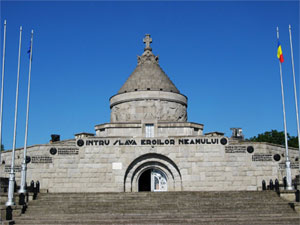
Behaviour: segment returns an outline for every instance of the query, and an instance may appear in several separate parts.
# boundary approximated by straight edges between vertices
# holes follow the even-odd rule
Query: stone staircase
[[[217,225],[268,225],[275,224],[286,225],[291,224],[296,225],[300,225],[300,215],[295,212],[288,204],[288,202],[278,197],[276,193],[272,191],[250,192],[165,192],[155,193],[151,192],[129,193],[40,193],[37,200],[29,202],[28,208],[25,214],[14,218],[15,224],[85,224],[153,224],[194,224]]]

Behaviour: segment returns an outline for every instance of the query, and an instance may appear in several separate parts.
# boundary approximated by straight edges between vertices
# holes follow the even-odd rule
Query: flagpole
[[[14,127],[13,146],[11,160],[11,168],[10,173],[9,182],[8,199],[6,203],[6,206],[11,206],[15,205],[14,198],[14,191],[15,175],[14,168],[15,158],[16,138],[17,119],[18,103],[18,98],[19,84],[20,64],[21,47],[22,31],[22,27],[21,25],[20,30],[19,48],[18,61],[17,79],[16,94],[15,113],[14,123]]]
[[[288,190],[292,190],[292,184],[291,171],[289,157],[288,144],[287,135],[286,118],[285,110],[284,93],[283,85],[282,72],[282,66],[280,61],[279,60],[280,72],[281,86],[282,98],[283,112],[284,122],[285,140],[286,158],[286,172],[287,184],[287,188]],[[279,29],[277,26],[277,38],[279,41]]]
[[[31,32],[30,58],[29,66],[28,85],[27,104],[26,121],[25,134],[24,153],[22,165],[21,176],[21,183],[19,193],[24,194],[26,193],[26,179],[27,165],[26,161],[27,147],[28,127],[29,113],[30,95],[31,74],[32,56],[33,38],[33,29]]]
[[[5,59],[5,55],[6,39],[6,20],[4,20],[4,35],[3,48],[3,52],[2,69],[2,78],[1,91],[1,95],[0,118],[0,163],[2,162],[1,158],[2,150],[2,123],[3,107],[3,100],[4,84],[4,73]]]
[[[290,41],[291,55],[292,67],[293,75],[294,89],[295,103],[296,111],[297,127],[298,140],[299,156],[299,173],[300,171],[300,135],[299,120],[298,105],[297,96],[296,81],[295,77],[294,62],[293,52],[292,39],[291,29],[291,25],[289,25],[289,31]]]

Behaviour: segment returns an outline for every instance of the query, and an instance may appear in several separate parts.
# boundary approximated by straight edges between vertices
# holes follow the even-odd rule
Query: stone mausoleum
[[[159,59],[152,52],[150,35],[146,35],[144,52],[138,59],[137,67],[117,93],[110,98],[111,122],[95,126],[95,134],[87,133],[80,133],[70,140],[60,140],[59,136],[53,135],[50,143],[31,146],[27,148],[28,156],[27,184],[32,180],[40,182],[42,189],[46,189],[50,192],[126,192],[149,191],[168,191],[257,190],[261,189],[262,180],[281,179],[286,175],[285,164],[285,148],[273,144],[249,142],[244,141],[240,129],[233,129],[234,136],[227,138],[220,132],[203,133],[204,125],[188,121],[187,112],[188,100],[186,96],[180,92],[159,65]],[[0,169],[1,177],[9,177],[11,158],[11,151],[7,151],[2,154],[2,160]],[[15,162],[16,182],[20,184],[20,173],[23,154],[23,149],[16,149]],[[298,173],[298,149],[290,149],[290,157],[293,179]]]

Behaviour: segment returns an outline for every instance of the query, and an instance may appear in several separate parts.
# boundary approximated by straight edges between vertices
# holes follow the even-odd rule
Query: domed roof
[[[142,55],[143,56],[138,56],[138,65],[118,92],[119,94],[127,92],[140,91],[148,91],[146,90],[155,91],[164,91],[169,92],[180,93],[173,83],[159,65],[158,62],[158,56],[155,56],[152,52],[152,48],[149,46],[152,41],[149,34],[147,34],[143,41],[146,43],[146,46]]]

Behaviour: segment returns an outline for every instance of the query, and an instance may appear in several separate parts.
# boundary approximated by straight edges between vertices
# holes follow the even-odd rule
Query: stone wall
[[[260,188],[262,180],[281,179],[285,176],[285,166],[284,147],[262,143],[243,142],[235,144],[225,143],[223,137],[194,136],[194,137],[158,138],[151,139],[141,138],[110,138],[90,137],[59,142],[50,144],[33,146],[28,148],[28,154],[31,158],[28,168],[27,182],[39,180],[43,189],[47,189],[51,192],[112,192],[137,191],[138,177],[145,168],[157,168],[165,172],[168,178],[168,191],[184,191],[241,190],[256,190]],[[1,177],[9,177],[9,171],[11,152],[7,151],[2,156],[2,160],[6,162],[0,166]],[[299,154],[296,149],[290,149],[293,178],[298,172],[299,164],[295,161]],[[19,184],[20,177],[19,167],[21,163],[23,153],[22,149],[17,149],[16,154],[16,179]],[[280,160],[274,156],[279,154]]]

